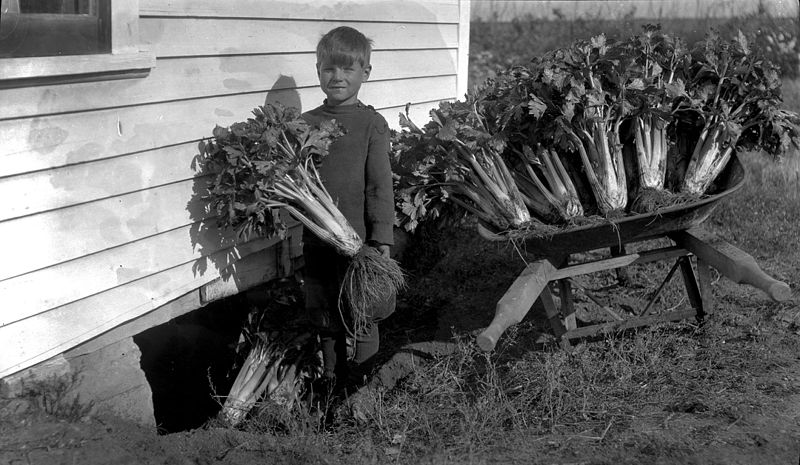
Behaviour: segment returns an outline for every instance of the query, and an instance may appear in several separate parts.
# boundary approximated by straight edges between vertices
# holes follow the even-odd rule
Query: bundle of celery
[[[275,105],[260,106],[253,111],[255,117],[227,128],[218,127],[214,129],[214,139],[206,144],[202,163],[205,170],[217,173],[209,186],[208,199],[218,214],[218,220],[222,225],[236,228],[238,235],[248,237],[254,233],[265,235],[281,234],[285,227],[277,210],[283,208],[321,239],[351,259],[343,287],[345,302],[354,313],[354,322],[363,321],[363,313],[369,308],[384,301],[404,287],[404,275],[396,261],[380,255],[375,249],[367,246],[339,210],[321,181],[316,166],[326,155],[329,144],[342,133],[334,121],[314,128],[300,118],[297,109]]]
[[[675,104],[685,95],[685,74],[683,69],[687,48],[682,40],[663,33],[658,26],[646,25],[642,34],[631,37],[620,46],[632,57],[624,76],[627,95],[634,109],[629,118],[634,141],[636,168],[633,178],[637,181],[632,189],[636,193],[630,209],[636,212],[648,212],[677,201],[674,195],[666,186],[668,158],[671,145],[668,131],[673,130],[673,112]]]
[[[316,338],[308,332],[270,331],[256,334],[249,351],[223,405],[222,414],[227,423],[234,426],[241,422],[259,401],[266,400],[277,403],[289,411],[300,399],[307,382],[314,380],[320,376]]]
[[[687,126],[700,128],[700,134],[694,145],[680,191],[699,195],[705,192],[724,168],[735,150],[760,150],[774,156],[782,155],[800,135],[800,117],[795,113],[781,108],[781,81],[776,67],[753,50],[746,37],[741,33],[731,41],[725,41],[713,30],[693,49],[686,72],[687,76],[686,96],[677,104],[676,115]]]
[[[625,67],[626,55],[619,53],[617,49],[608,45],[604,36],[600,35],[588,41],[577,42],[557,61],[550,61],[549,57],[542,61],[540,72],[546,81],[554,84],[560,82],[564,85],[563,91],[566,95],[563,115],[570,118],[560,118],[561,129],[578,153],[600,210],[605,216],[625,209],[628,199],[626,176],[620,139],[620,127],[629,110],[625,100],[625,89],[619,85],[621,72]],[[556,79],[550,79],[549,73],[554,73]]]
[[[535,184],[535,192],[544,197],[557,214],[557,221],[569,221],[583,214],[575,173],[569,175],[560,157],[576,158],[582,167],[581,176],[585,178],[597,209],[605,216],[622,214],[628,202],[627,176],[623,156],[620,129],[631,109],[625,98],[625,88],[621,86],[628,56],[601,34],[588,41],[577,41],[569,46],[535,58],[526,66],[516,66],[480,87],[476,99],[487,101],[487,119],[494,121],[500,137],[508,139],[512,154],[523,154],[529,163],[522,165],[527,177],[522,184]],[[547,186],[533,176],[531,165],[540,165],[547,180]],[[522,192],[532,192],[527,187]]]
[[[500,155],[504,148],[504,142],[486,131],[474,102],[442,102],[437,109],[431,111],[431,121],[422,128],[418,127],[405,116],[401,114],[401,124],[405,129],[395,137],[396,150],[393,169],[404,178],[396,192],[402,224],[410,231],[420,219],[435,213],[428,213],[428,205],[432,202],[451,202],[477,217],[481,221],[497,231],[518,230],[528,227],[533,221],[510,171]]]
[[[486,83],[477,93],[489,131],[502,135],[507,147],[503,157],[509,165],[526,204],[536,218],[548,223],[569,222],[584,214],[575,180],[567,168],[563,154],[566,150],[553,141],[553,129],[561,103],[550,100],[556,96],[541,82],[535,82],[530,70],[518,67]]]
[[[271,282],[264,291],[266,295],[265,304],[250,311],[240,337],[237,353],[246,355],[223,405],[222,416],[229,425],[234,426],[240,423],[260,401],[262,406],[271,403],[280,406],[284,412],[289,412],[304,396],[310,383],[321,376],[321,363],[317,338],[301,325],[296,313],[301,304],[301,293],[297,283],[292,280],[280,280]]]

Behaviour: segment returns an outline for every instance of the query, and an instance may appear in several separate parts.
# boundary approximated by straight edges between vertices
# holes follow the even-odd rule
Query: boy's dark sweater
[[[340,210],[363,240],[392,245],[393,235],[394,205],[392,179],[389,157],[390,145],[390,133],[385,119],[372,108],[359,102],[353,105],[339,106],[322,105],[303,114],[304,119],[312,124],[335,119],[347,131],[330,146],[328,156],[323,159],[319,172],[323,183]],[[303,240],[309,244],[321,244],[321,240],[306,232]]]

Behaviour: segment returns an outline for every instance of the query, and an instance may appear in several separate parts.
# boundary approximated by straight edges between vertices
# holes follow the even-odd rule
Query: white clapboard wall
[[[325,31],[342,24],[355,27],[374,40],[372,77],[362,88],[360,98],[380,111],[394,128],[398,128],[398,115],[409,102],[413,119],[424,122],[430,109],[443,100],[461,98],[466,91],[469,12],[469,0],[262,1],[258,0],[139,0],[140,43],[156,55],[156,65],[146,76],[128,79],[0,89],[0,302],[0,378],[16,372],[132,323],[218,279],[226,266],[243,257],[259,254],[274,260],[277,240],[258,240],[238,245],[228,233],[218,230],[196,197],[204,181],[191,166],[201,140],[210,136],[212,127],[246,119],[253,108],[271,100],[309,110],[322,102],[314,67],[316,42]]]

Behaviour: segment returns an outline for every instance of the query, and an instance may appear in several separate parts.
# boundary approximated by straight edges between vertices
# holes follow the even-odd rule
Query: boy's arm
[[[388,254],[389,246],[393,244],[394,202],[393,185],[390,161],[390,133],[388,125],[383,117],[375,112],[373,128],[370,134],[369,149],[366,162],[365,201],[366,242],[387,246],[382,248],[378,247],[382,254]]]

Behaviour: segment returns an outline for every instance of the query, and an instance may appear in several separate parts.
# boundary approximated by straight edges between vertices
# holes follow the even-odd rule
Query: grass
[[[790,351],[766,354],[764,349],[783,344],[796,350],[797,344],[762,327],[742,329],[715,327],[702,331],[685,326],[649,328],[632,336],[610,337],[600,342],[581,345],[572,353],[554,349],[527,352],[521,357],[477,353],[472,344],[462,339],[457,354],[431,362],[382,401],[382,407],[371,421],[374,439],[385,445],[384,450],[392,450],[391,444],[401,441],[393,463],[417,463],[423,456],[435,463],[474,463],[501,455],[519,459],[519,453],[555,459],[604,444],[608,462],[617,461],[620,447],[625,457],[684,456],[703,446],[719,432],[753,412],[774,409],[774,384],[759,384],[758,380],[772,369],[791,362]],[[719,431],[708,431],[706,438],[684,437],[677,441],[665,441],[660,426],[678,414],[713,420]],[[508,451],[509,442],[529,440],[518,454]],[[505,345],[526,343],[522,329],[514,340],[503,341]],[[720,344],[721,337],[727,337],[737,343]],[[751,322],[752,314],[743,321]]]

